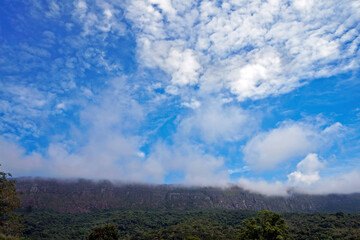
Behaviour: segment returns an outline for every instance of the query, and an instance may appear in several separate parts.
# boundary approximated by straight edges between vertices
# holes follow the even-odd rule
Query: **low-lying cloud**
[[[295,185],[287,181],[287,182],[276,181],[274,182],[261,179],[254,179],[240,178],[238,182],[240,187],[244,188],[245,190],[270,196],[289,196],[294,193],[301,194],[313,194],[317,195],[336,194],[343,194],[360,193],[360,186],[359,182],[360,178],[360,172],[356,170],[349,172],[341,173],[319,179],[311,185]]]

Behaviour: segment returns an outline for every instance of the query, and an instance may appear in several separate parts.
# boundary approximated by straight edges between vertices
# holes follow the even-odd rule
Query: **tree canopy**
[[[14,180],[9,180],[8,178],[13,176],[9,173],[7,173],[0,171],[0,217],[2,217],[7,213],[8,213],[21,206],[20,204],[20,200],[17,196],[16,188]]]
[[[285,221],[279,214],[265,210],[259,212],[256,218],[253,217],[245,220],[243,222],[244,227],[241,230],[240,239],[263,240],[283,240],[288,239],[288,229]]]
[[[95,227],[88,237],[89,240],[117,240],[121,237],[120,236],[117,229],[114,225],[110,224],[106,224],[106,225]]]
[[[21,231],[21,220],[17,214],[12,213],[13,210],[21,207],[21,203],[16,191],[15,180],[9,179],[13,176],[9,173],[0,171],[0,232],[7,234],[15,234],[15,235]]]

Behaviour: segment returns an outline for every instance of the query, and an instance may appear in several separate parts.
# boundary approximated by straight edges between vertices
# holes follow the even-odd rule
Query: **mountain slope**
[[[336,212],[340,211],[352,213],[360,213],[360,194],[338,195],[303,195],[295,194],[288,197],[269,197],[258,194],[254,194],[237,187],[233,187],[225,189],[206,187],[189,188],[169,185],[163,185],[149,186],[151,185],[123,184],[116,185],[106,181],[94,182],[86,180],[68,181],[61,181],[52,179],[30,178],[19,178],[17,181],[17,190],[22,193],[21,198],[23,207],[39,209],[50,209],[61,212],[75,213],[88,212],[94,209],[121,208],[146,209],[190,209],[213,208],[257,210],[267,209],[272,211],[285,212],[291,212],[295,211],[306,212]]]

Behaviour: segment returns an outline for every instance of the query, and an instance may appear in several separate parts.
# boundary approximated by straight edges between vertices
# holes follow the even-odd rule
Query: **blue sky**
[[[36,176],[66,178],[110,179],[129,182],[170,183],[207,186],[212,185],[221,186],[231,183],[238,184],[245,189],[270,195],[286,195],[292,191],[311,193],[345,193],[360,192],[360,80],[360,3],[354,0],[340,1],[297,0],[293,1],[185,1],[179,0],[87,1],[83,0],[73,1],[42,0],[35,1],[3,0],[0,9],[0,148],[1,168],[18,176]]]

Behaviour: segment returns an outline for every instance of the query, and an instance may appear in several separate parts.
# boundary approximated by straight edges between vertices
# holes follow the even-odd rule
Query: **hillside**
[[[340,195],[304,195],[294,194],[288,197],[269,197],[258,194],[251,193],[235,186],[227,189],[223,189],[208,187],[189,188],[170,185],[134,185],[123,184],[115,185],[107,181],[94,182],[86,180],[68,181],[61,181],[52,179],[30,178],[19,178],[17,181],[17,190],[22,193],[20,197],[24,208],[39,209],[49,209],[66,213],[85,213],[93,210],[114,208],[129,209],[201,209],[212,208],[257,210],[267,209],[272,211],[285,212],[339,212],[360,213],[360,194]]]

